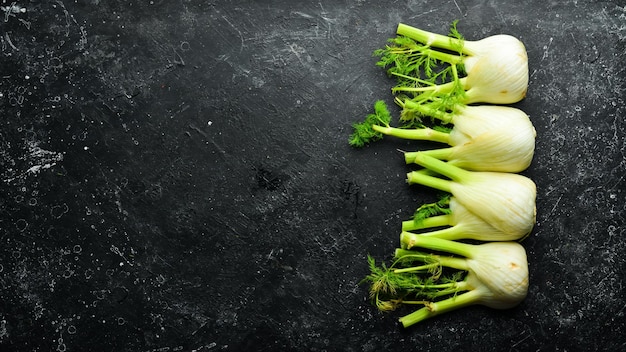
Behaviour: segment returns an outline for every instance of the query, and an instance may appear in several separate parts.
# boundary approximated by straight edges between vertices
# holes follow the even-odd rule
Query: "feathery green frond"
[[[415,88],[427,86],[431,86],[437,83],[444,83],[449,80],[451,73],[451,65],[456,64],[458,60],[452,55],[431,49],[428,45],[419,43],[410,38],[403,36],[398,36],[388,40],[388,44],[385,48],[375,50],[373,55],[379,57],[379,61],[375,64],[381,68],[385,68],[388,75],[395,78],[397,82],[397,87],[411,87]]]
[[[461,55],[463,52],[463,43],[465,39],[461,33],[459,32],[457,28],[458,20],[454,20],[451,24],[448,36],[452,38],[458,39],[458,41],[453,41],[451,44],[453,49]]]
[[[355,147],[362,147],[371,142],[381,139],[383,134],[373,129],[373,125],[388,127],[391,121],[391,115],[384,100],[378,100],[374,105],[374,113],[368,114],[364,121],[352,125],[354,130],[349,139],[349,144]]]
[[[425,219],[432,216],[450,214],[451,212],[449,206],[451,194],[444,194],[437,202],[429,203],[420,206],[415,212],[413,216],[413,220],[417,225]]]
[[[442,277],[442,266],[438,256],[406,250],[389,267],[382,263],[378,266],[372,257],[368,255],[368,261],[370,272],[362,281],[370,283],[370,297],[380,311],[390,311],[402,304],[425,304],[438,297],[456,294],[460,288],[464,271],[455,272],[446,277]]]

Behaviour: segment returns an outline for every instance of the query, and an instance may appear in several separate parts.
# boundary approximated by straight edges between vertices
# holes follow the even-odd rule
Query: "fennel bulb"
[[[518,172],[525,170],[531,163],[534,155],[536,131],[527,114],[521,110],[513,107],[503,106],[481,105],[479,106],[471,106],[457,107],[454,112],[444,112],[431,111],[430,115],[447,123],[451,123],[455,126],[450,130],[447,143],[453,147],[424,151],[424,153],[441,160],[447,160],[451,164],[468,170],[479,171]],[[415,157],[415,152],[405,154],[406,163],[412,163]],[[427,112],[426,108],[418,106],[418,110]]]
[[[384,101],[380,100],[375,103],[373,114],[369,114],[364,121],[353,125],[354,131],[350,138],[350,145],[361,147],[371,141],[381,139],[384,135],[413,140],[425,140],[449,144],[452,148],[433,149],[424,153],[468,170],[482,171],[518,172],[528,168],[534,155],[536,131],[527,114],[521,110],[513,107],[484,105],[476,106],[460,106],[450,112],[441,112],[425,106],[409,102],[404,105],[404,111],[415,111],[429,115],[444,123],[454,125],[450,130],[435,129],[423,126],[411,128],[407,127],[399,128],[390,126],[391,116]],[[407,164],[414,161],[415,152],[404,153]]]
[[[470,239],[484,241],[512,241],[519,240],[528,234],[521,234],[518,232],[510,233],[506,233],[493,226],[458,202],[455,197],[448,198],[449,208],[445,214],[431,216],[402,222],[402,229],[401,244],[403,248],[410,248],[414,246],[415,238],[420,236],[433,237],[450,240]],[[416,233],[410,231],[424,230],[432,228],[439,228],[431,231]]]
[[[475,245],[428,237],[420,237],[417,246],[424,248],[459,255],[464,257],[428,254],[410,250],[396,249],[395,262],[389,267],[377,267],[374,261],[370,258],[370,273],[365,280],[371,282],[370,295],[380,310],[391,310],[402,304],[419,304],[423,307],[399,319],[403,326],[407,327],[432,317],[464,307],[478,304],[497,309],[508,309],[514,307],[524,300],[527,295],[529,282],[529,275],[527,257],[524,247],[516,242],[493,242]],[[442,266],[460,270],[467,273],[463,279],[458,275],[444,279],[440,278]],[[430,277],[423,278],[423,274],[430,274]],[[415,262],[424,264],[415,266]]]
[[[520,40],[510,35],[500,34],[473,41],[466,41],[457,30],[455,21],[452,26],[450,36],[433,33],[400,23],[396,31],[399,37],[389,40],[391,44],[374,52],[380,57],[379,66],[388,68],[387,72],[398,80],[398,85],[392,89],[394,93],[401,92],[411,93],[415,96],[404,98],[422,104],[436,103],[442,106],[438,108],[444,110],[458,104],[464,105],[475,103],[510,104],[520,101],[525,97],[528,86],[528,59],[525,46]],[[461,72],[466,72],[466,76],[460,77]],[[436,70],[442,66],[446,68]]]
[[[470,211],[498,230],[511,236],[521,238],[530,233],[535,224],[536,216],[536,185],[532,180],[524,176],[512,173],[468,171],[442,161],[418,151],[415,158],[416,163],[435,173],[450,178],[445,179],[418,171],[414,171],[407,174],[407,183],[412,184],[419,184],[437,189],[451,194],[461,204]]]
[[[388,267],[383,264],[378,267],[372,257],[368,258],[371,273],[363,280],[370,283],[370,296],[380,310],[385,311],[392,310],[401,305],[422,305],[425,306],[399,319],[405,328],[432,317],[471,305],[482,305],[496,309],[510,309],[522,302],[527,295],[529,282],[527,255],[523,246],[516,242],[493,242],[475,245],[428,237],[420,237],[419,247],[462,256],[438,255],[397,248],[394,262]],[[450,277],[441,277],[443,267],[461,270]]]

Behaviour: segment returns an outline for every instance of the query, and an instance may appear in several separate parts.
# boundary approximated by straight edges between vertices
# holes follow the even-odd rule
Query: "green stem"
[[[402,268],[398,268],[393,270],[394,273],[403,273],[420,272],[429,271],[427,270],[439,267],[439,263],[433,263],[431,264],[427,264],[419,266],[410,267]]]
[[[452,184],[451,181],[434,176],[418,171],[415,171],[407,173],[407,184],[418,184],[440,190],[446,192],[451,193],[451,188]]]
[[[415,81],[415,82],[429,86],[435,86],[436,84],[432,82],[420,79],[420,78],[415,77],[408,75],[403,74],[396,72],[391,72],[392,75],[396,76],[410,80]]]
[[[433,157],[440,160],[448,160],[451,156],[455,149],[453,147],[449,147],[447,148],[443,148],[428,150],[423,151],[423,154],[426,155]]]
[[[405,99],[402,103],[402,108],[413,110],[415,110],[425,115],[435,118],[439,119],[445,123],[449,123],[453,120],[454,116],[453,114],[444,112],[440,110],[421,102],[417,102],[413,100],[409,99]]]
[[[416,41],[427,45],[431,47],[450,50],[455,50],[463,45],[463,41],[459,40],[459,39],[435,33],[430,32],[401,23],[397,26],[396,34],[408,37]]]
[[[437,227],[446,226],[450,225],[451,219],[451,215],[447,214],[445,215],[441,215],[428,217],[423,219],[419,221],[412,220],[402,221],[402,231],[408,231],[418,230],[420,229]]]
[[[433,258],[433,255],[428,253],[419,252],[414,250],[406,250],[398,248],[397,248],[393,257],[397,260],[393,263],[392,267],[400,261],[401,257],[410,257],[413,259],[424,262]]]
[[[406,305],[417,305],[415,304],[423,305],[430,304],[430,302],[429,301],[421,300],[401,300],[399,303]]]
[[[406,244],[408,249],[415,247],[419,247],[463,256],[467,258],[471,258],[475,251],[474,245],[443,239],[421,235],[405,231],[402,231],[400,237],[401,243]]]
[[[406,164],[409,164],[414,163],[415,157],[418,152],[405,152],[404,155]]]
[[[463,238],[464,233],[458,225],[443,229],[432,231],[427,232],[419,233],[419,236],[428,237],[432,237],[440,239],[449,240],[457,240]],[[411,231],[410,229],[405,231]]]
[[[458,293],[459,291],[459,285],[463,283],[464,282],[459,282],[461,283],[455,283],[455,286],[447,289],[443,289],[429,295],[433,298],[436,297],[446,296]]]
[[[469,270],[466,259],[464,258],[458,258],[449,256],[445,256],[429,254],[421,254],[421,256],[430,258],[428,260],[436,260],[439,265],[451,268],[465,271]],[[414,250],[399,248],[395,249],[395,258],[399,258],[408,256],[412,256],[416,253],[422,253]]]
[[[475,304],[480,300],[480,292],[472,290],[446,299],[438,302],[431,302],[426,306],[412,313],[402,317],[399,320],[405,328],[432,317],[458,309]]]
[[[402,257],[410,256],[420,258],[420,260],[422,260],[426,258],[431,258],[435,257],[431,254],[424,253],[413,250],[409,250],[400,248],[395,248],[394,258],[398,259]]]
[[[472,172],[453,165],[445,162],[429,155],[424,153],[418,153],[415,157],[415,163],[420,165],[430,170],[447,177],[456,182],[461,182],[465,179],[472,178]]]
[[[448,282],[450,283],[434,284],[414,285],[410,288],[419,289],[430,289],[434,290],[449,289],[454,289],[452,292],[458,291],[457,287],[459,283],[455,282]]]
[[[448,160],[454,149],[451,147],[447,148],[442,148],[430,150],[421,151],[417,152],[404,152],[405,160],[406,164],[415,163],[416,156],[420,153],[433,157],[440,160]]]
[[[411,171],[417,174],[427,175],[435,177],[442,176],[428,169],[422,168],[422,169]]]
[[[435,95],[440,94],[447,94],[453,92],[457,82],[451,81],[451,82],[423,87],[408,87],[404,86],[391,88],[393,93],[400,91],[407,92],[431,92]]]
[[[429,49],[427,49],[423,51],[425,55],[426,55],[432,58],[448,63],[453,66],[460,64],[463,62],[463,57],[457,55],[446,53],[440,51]]]
[[[458,70],[456,65],[452,66],[453,79],[452,83],[456,84],[455,85],[454,90],[455,91],[462,97],[461,101],[467,101],[466,93],[467,83],[467,77],[459,78]]]
[[[414,140],[425,140],[449,144],[449,133],[438,131],[428,128],[399,128],[387,126],[372,125],[372,129],[383,134],[396,137],[398,138]]]

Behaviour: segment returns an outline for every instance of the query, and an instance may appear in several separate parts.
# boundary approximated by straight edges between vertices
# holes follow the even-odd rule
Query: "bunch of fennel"
[[[528,115],[518,108],[497,104],[511,104],[525,98],[528,82],[528,64],[524,44],[510,35],[497,35],[476,41],[465,41],[458,31],[454,21],[448,37],[400,24],[397,30],[398,37],[391,39],[386,47],[374,53],[381,58],[377,65],[386,68],[389,75],[398,81],[392,90],[396,104],[401,108],[399,128],[391,126],[391,113],[382,99],[375,103],[373,112],[362,122],[353,124],[354,130],[349,142],[357,148],[387,136],[411,140],[426,140],[449,145],[441,148],[403,153],[406,164],[416,164],[423,168],[407,173],[407,182],[433,188],[445,194],[439,201],[418,207],[411,220],[403,221],[400,236],[400,246],[391,265],[377,265],[372,256],[368,258],[371,273],[363,280],[370,284],[370,297],[381,311],[393,310],[402,305],[422,305],[419,309],[399,319],[402,325],[407,327],[437,315],[470,305],[479,304],[498,309],[513,308],[526,297],[529,280],[526,252],[519,242],[531,233],[536,220],[536,185],[531,179],[519,174],[530,166],[534,153],[536,132]],[[478,244],[464,244],[463,240],[482,241]]]

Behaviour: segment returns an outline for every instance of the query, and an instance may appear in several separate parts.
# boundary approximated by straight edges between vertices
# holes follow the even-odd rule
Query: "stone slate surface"
[[[1,3],[0,43],[0,349],[4,351],[374,351],[399,350],[484,351],[614,351],[626,349],[626,298],[625,162],[626,4],[622,1],[424,1],[204,1],[32,0]],[[376,65],[371,52],[385,44],[399,21],[443,34],[454,19],[459,19],[459,29],[469,40],[506,32],[524,41],[530,60],[530,84],[526,100],[514,105],[529,113],[538,133],[535,160],[525,173],[538,184],[538,224],[524,243],[529,255],[531,281],[529,295],[521,305],[507,312],[472,306],[403,330],[396,321],[403,312],[379,313],[371,306],[360,280],[367,274],[366,255],[386,260],[398,244],[399,225],[420,204],[432,199],[433,192],[404,183],[407,167],[397,149],[420,149],[430,145],[387,139],[357,151],[347,145],[352,124],[369,112],[375,99],[390,99],[391,80]]]

